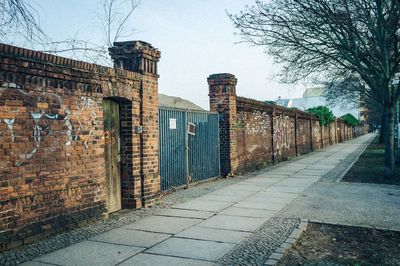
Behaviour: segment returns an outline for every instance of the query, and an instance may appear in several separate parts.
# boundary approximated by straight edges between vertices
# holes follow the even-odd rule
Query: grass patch
[[[380,184],[387,184],[400,185],[400,166],[395,164],[394,178],[390,180],[384,180],[384,152],[384,144],[379,144],[379,137],[376,137],[366,149],[357,161],[344,177],[341,181],[348,182],[375,183]]]
[[[296,242],[285,254],[276,265],[400,265],[400,233],[395,231],[381,230],[359,227],[314,223],[310,223],[306,230]]]

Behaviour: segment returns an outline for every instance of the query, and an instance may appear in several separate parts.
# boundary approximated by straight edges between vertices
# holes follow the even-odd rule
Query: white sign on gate
[[[171,118],[170,117],[169,122],[170,129],[176,129],[176,119],[175,118]]]

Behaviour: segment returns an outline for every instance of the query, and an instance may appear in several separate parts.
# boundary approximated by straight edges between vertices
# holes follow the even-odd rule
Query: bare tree
[[[97,14],[97,24],[92,26],[94,31],[100,30],[99,35],[103,36],[102,42],[94,42],[78,36],[78,34],[72,37],[61,40],[55,40],[45,34],[40,27],[38,22],[39,18],[33,5],[27,0],[0,0],[0,41],[14,42],[9,39],[15,36],[21,37],[28,42],[25,46],[33,47],[37,50],[44,52],[71,57],[72,58],[108,66],[112,66],[112,62],[107,50],[115,42],[133,35],[135,31],[129,24],[132,17],[133,13],[140,3],[140,0],[100,0],[101,7]]]
[[[39,22],[39,18],[35,9],[29,0],[0,0],[0,41],[18,38],[31,42],[38,42],[42,41],[45,35],[40,27]]]
[[[102,27],[105,39],[104,42],[109,47],[113,46],[113,43],[117,41],[122,38],[126,38],[132,36],[135,32],[135,28],[128,28],[127,22],[131,17],[133,13],[140,3],[140,1],[136,0],[130,0],[122,2],[118,0],[104,0],[102,13],[98,14],[98,20],[102,25]]]
[[[255,45],[265,46],[267,53],[273,56],[276,62],[284,64],[283,73],[286,81],[292,82],[311,76],[326,78],[330,76],[339,76],[344,73],[348,76],[355,76],[362,80],[371,99],[375,99],[382,104],[385,115],[385,178],[392,178],[394,166],[394,108],[400,92],[400,88],[391,86],[392,81],[396,73],[400,71],[400,1],[396,0],[315,0],[311,1],[297,0],[274,0],[267,3],[260,1],[256,1],[254,6],[248,7],[238,15],[229,15],[243,40]]]
[[[102,42],[98,43],[83,39],[78,37],[77,34],[73,37],[62,41],[50,41],[42,44],[42,51],[60,55],[61,54],[66,55],[69,57],[90,62],[107,66],[113,66],[112,61],[108,53],[108,48],[112,47],[114,42],[130,37],[135,33],[135,29],[129,26],[130,19],[132,18],[133,13],[140,4],[140,0],[101,0],[101,5],[102,7],[97,14],[97,23],[102,26],[100,28],[100,33],[103,37]],[[98,27],[93,27],[95,31]]]

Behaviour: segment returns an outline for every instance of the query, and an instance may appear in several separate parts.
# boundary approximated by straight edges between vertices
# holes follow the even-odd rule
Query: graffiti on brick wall
[[[313,126],[313,139],[317,141],[317,142],[320,141],[321,135],[321,130],[323,130],[319,127],[319,123],[315,124]]]
[[[246,124],[245,126],[246,134],[250,135],[265,136],[268,134],[267,132],[269,128],[269,116],[265,112],[261,112],[257,111],[252,115],[251,119],[246,118],[245,122],[246,121],[250,120],[251,122]]]
[[[233,123],[232,128],[232,136],[233,140],[232,138],[233,143],[236,143],[239,132],[238,134],[239,129],[244,127],[244,122],[242,121],[237,121]]]
[[[306,126],[305,127],[303,123],[299,123],[298,134],[298,139],[299,143],[305,144],[307,141],[307,134],[304,132],[306,132],[310,129]]]
[[[263,138],[269,134],[270,130],[270,116],[265,112],[256,111],[249,113],[241,111],[237,113],[239,123],[242,127],[235,127],[238,128],[242,128],[246,137],[251,139],[256,138],[258,139]],[[247,153],[252,153],[259,148],[264,146],[259,144],[258,144],[254,144],[246,148]]]
[[[88,142],[91,136],[93,135],[92,124],[94,125],[96,124],[97,114],[95,110],[97,107],[97,103],[91,98],[82,96],[78,104],[78,110],[80,111],[75,112],[75,113],[79,119],[78,120],[79,125],[77,135],[78,135],[83,132],[88,132],[88,133],[84,138],[84,144],[87,150],[88,148]]]
[[[31,149],[19,149],[18,159],[13,162],[14,166],[20,166],[24,164],[36,154],[39,148],[43,148],[44,152],[54,152],[57,146],[70,146],[72,141],[81,139],[87,150],[88,142],[93,134],[91,125],[96,124],[97,114],[95,111],[98,107],[96,102],[91,97],[81,97],[77,105],[77,109],[71,113],[71,111],[64,102],[61,96],[52,92],[25,91],[13,83],[2,83],[0,89],[0,97],[14,94],[16,98],[29,100],[29,103],[25,103],[15,106],[6,106],[3,108],[10,108],[9,112],[3,112],[0,123],[5,123],[8,129],[11,143],[26,142],[21,139],[17,139],[14,128],[17,127],[26,129],[31,133],[33,145]],[[56,143],[43,145],[42,144],[44,136],[53,136]],[[54,130],[54,124],[49,121],[56,120],[61,121],[62,129]],[[26,128],[27,123],[24,113],[28,113],[30,117],[33,121],[33,125]],[[38,108],[29,108],[33,111],[27,111],[27,105],[36,104]],[[76,120],[78,125],[74,128],[71,115]],[[46,108],[47,103],[52,103],[51,108]],[[0,167],[6,167],[2,163]]]
[[[278,116],[274,117],[274,141],[276,146],[274,150],[274,154],[275,156],[280,155],[278,156],[282,155],[282,150],[286,149],[289,150],[290,148],[291,133],[290,126],[290,120],[289,116],[279,115],[281,116]]]

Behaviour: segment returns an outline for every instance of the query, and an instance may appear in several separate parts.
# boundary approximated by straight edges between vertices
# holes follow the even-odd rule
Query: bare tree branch
[[[65,56],[76,59],[98,64],[109,66],[113,65],[108,53],[108,48],[114,45],[113,43],[123,38],[131,37],[135,31],[129,24],[135,10],[140,5],[140,0],[101,0],[101,10],[97,15],[97,23],[101,25],[101,34],[103,37],[103,42],[99,43],[90,41],[84,38],[79,38],[77,33],[73,37],[62,40],[54,40],[44,34],[38,23],[39,18],[35,10],[28,0],[0,0],[0,41],[13,43],[11,39],[18,35],[28,42],[26,46],[33,46],[37,50],[44,52]],[[93,26],[94,30],[97,27]]]
[[[47,37],[46,36],[40,27],[39,22],[39,18],[35,9],[29,0],[0,0],[0,41],[4,42],[12,40],[15,38],[21,38],[26,41],[31,42],[40,42]]]

